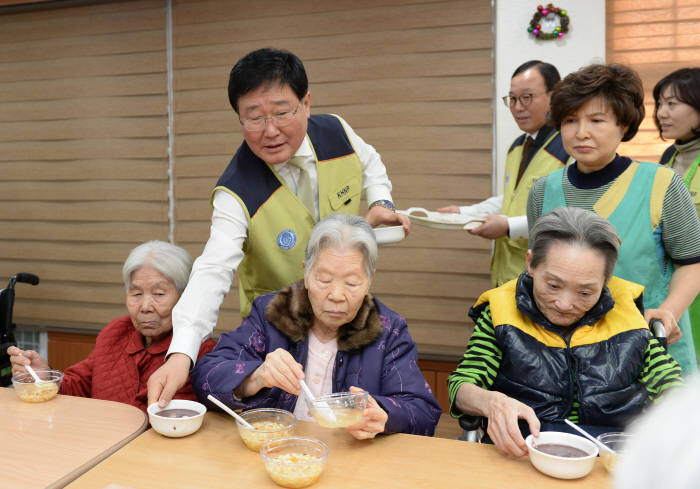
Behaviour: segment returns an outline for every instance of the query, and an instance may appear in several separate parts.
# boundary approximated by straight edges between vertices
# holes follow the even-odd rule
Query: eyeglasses
[[[268,120],[274,123],[278,127],[282,127],[288,125],[296,115],[301,106],[301,100],[293,111],[285,111],[279,112],[270,117],[257,117],[246,119],[238,119],[245,130],[252,131],[261,131],[265,129]]]
[[[524,107],[528,106],[532,103],[533,99],[542,94],[535,94],[529,93],[516,97],[510,96],[506,96],[502,97],[504,104],[508,107],[515,107],[516,101],[520,101],[521,105]]]

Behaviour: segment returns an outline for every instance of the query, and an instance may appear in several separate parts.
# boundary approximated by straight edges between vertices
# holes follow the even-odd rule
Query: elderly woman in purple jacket
[[[255,300],[250,314],[236,330],[222,335],[215,349],[199,360],[192,374],[192,383],[196,393],[206,403],[207,394],[212,394],[234,409],[275,407],[293,411],[298,419],[312,420],[300,390],[300,380],[304,379],[315,396],[350,390],[367,390],[369,397],[362,422],[345,428],[357,439],[373,438],[376,434],[401,432],[431,436],[442,412],[417,364],[417,348],[408,331],[405,319],[370,295],[369,290],[376,266],[377,246],[372,229],[363,219],[356,216],[334,214],[320,221],[312,231],[306,250],[303,279],[278,292],[262,296]]]

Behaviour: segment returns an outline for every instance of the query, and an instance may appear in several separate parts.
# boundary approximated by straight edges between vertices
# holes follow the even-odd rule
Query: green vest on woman
[[[244,142],[217,183],[214,191],[223,190],[234,196],[241,204],[246,214],[248,225],[247,238],[243,247],[244,257],[238,269],[240,305],[242,317],[248,316],[253,301],[256,297],[279,290],[289,284],[303,278],[303,263],[306,245],[316,220],[309,210],[284,182],[271,165],[258,158]],[[320,220],[335,212],[359,214],[363,172],[362,165],[339,119],[332,115],[312,115],[308,121],[307,135],[314,152],[318,177],[318,199]]]
[[[695,204],[698,215],[700,218],[700,172],[697,171],[700,164],[700,153],[686,171],[683,177],[685,184],[688,189]],[[700,352],[700,295],[698,295],[688,308],[688,312],[693,333],[696,355]],[[673,168],[676,155],[678,151],[674,145],[671,145],[662,155],[659,163],[667,166]]]
[[[674,171],[653,163],[633,161],[625,171],[616,179],[593,207],[596,213],[614,225],[622,241],[618,253],[619,257],[614,272],[615,276],[644,285],[644,309],[656,309],[667,297],[674,266],[663,245],[660,223],[664,198]],[[669,347],[669,352],[681,366],[684,373],[695,372],[697,367],[689,318],[687,311],[677,320],[683,337]],[[558,207],[568,206],[563,190],[564,169],[548,175],[546,182],[542,210],[542,215]]]
[[[569,158],[562,145],[560,133],[554,130],[538,151],[533,155],[520,180],[516,182],[522,157],[525,134],[521,135],[512,145],[507,156],[505,168],[505,182],[504,195],[501,214],[510,217],[526,215],[528,193],[531,187],[537,179],[565,166]],[[491,268],[492,286],[497,287],[519,276],[525,268],[525,258],[528,247],[528,239],[511,239],[507,237],[495,239]]]

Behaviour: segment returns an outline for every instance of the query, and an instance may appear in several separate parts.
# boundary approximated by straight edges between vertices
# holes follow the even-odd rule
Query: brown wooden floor
[[[448,438],[455,439],[462,434],[462,430],[459,426],[457,419],[453,418],[448,414],[442,414],[439,422],[436,429],[434,437]]]

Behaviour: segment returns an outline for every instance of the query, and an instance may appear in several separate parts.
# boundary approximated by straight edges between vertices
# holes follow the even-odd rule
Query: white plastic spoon
[[[336,417],[332,410],[326,402],[317,402],[313,394],[304,380],[299,380],[300,384],[304,393],[312,404],[320,416],[330,423],[336,422]]]
[[[36,384],[44,383],[45,381],[39,378],[39,377],[32,367],[26,364],[25,368],[33,378]]]
[[[255,430],[255,428],[239,415],[232,410],[216,398],[211,395],[208,395],[207,398],[212,402],[221,408],[229,414],[246,427],[250,429]]]
[[[613,454],[616,454],[616,452],[601,442],[581,428],[574,423],[567,419],[563,420],[571,427],[573,428],[590,440],[596,444],[600,448]]]

